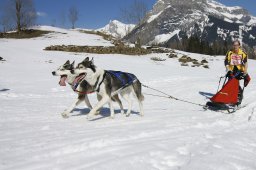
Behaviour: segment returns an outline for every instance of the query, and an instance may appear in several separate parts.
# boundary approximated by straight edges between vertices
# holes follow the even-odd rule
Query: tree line
[[[232,48],[232,42],[224,41],[226,40],[217,41],[217,40],[212,43],[210,43],[199,38],[199,37],[195,35],[190,37],[185,37],[180,41],[175,41],[170,43],[165,46],[171,48],[172,48],[188,52],[204,54],[209,55],[226,55],[227,51],[231,50]],[[242,48],[246,51],[251,59],[255,59],[256,57],[253,49],[248,46],[244,44]]]

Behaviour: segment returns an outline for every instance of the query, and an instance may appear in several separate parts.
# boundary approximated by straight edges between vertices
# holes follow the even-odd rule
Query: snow
[[[108,23],[105,27],[98,29],[97,30],[97,31],[101,31],[108,34],[112,35],[114,37],[118,38],[122,38],[126,35],[128,35],[126,34],[132,31],[132,29],[136,26],[133,24],[125,24],[119,21],[115,20],[111,21],[110,20],[109,25]]]
[[[145,95],[145,100],[144,104],[145,116],[141,117],[136,114],[138,107],[134,101],[134,112],[129,118],[117,113],[114,120],[108,119],[109,111],[106,107],[103,111],[103,115],[96,116],[94,121],[87,121],[86,116],[89,110],[82,104],[74,111],[69,119],[63,119],[60,114],[75,100],[76,96],[69,87],[59,87],[58,82],[59,77],[53,77],[51,73],[68,59],[80,62],[87,56],[94,57],[96,65],[102,68],[132,72],[145,84],[180,98],[203,104],[208,101],[205,96],[215,93],[218,83],[219,77],[224,74],[223,56],[210,56],[177,51],[180,56],[185,54],[197,59],[208,59],[210,69],[186,67],[181,67],[176,59],[169,59],[163,54],[152,54],[144,56],[104,55],[43,51],[42,49],[51,44],[71,43],[89,45],[110,45],[110,43],[97,36],[80,33],[74,30],[58,30],[68,34],[52,33],[40,38],[18,40],[10,39],[0,39],[0,56],[7,60],[0,63],[0,170],[40,170],[51,169],[69,170],[90,169],[99,170],[103,169],[120,170],[146,169],[151,170],[174,170],[178,169],[191,170],[244,170],[256,170],[256,144],[255,132],[256,124],[256,114],[248,123],[248,117],[256,106],[255,74],[256,70],[256,61],[249,60],[249,72],[252,78],[252,82],[245,90],[245,98],[243,104],[247,106],[233,114],[226,114],[209,111],[204,111],[201,107],[177,101]],[[156,62],[149,59],[154,56],[167,58],[166,62]],[[89,97],[92,104],[96,104],[96,97],[94,93]],[[150,90],[143,88],[143,93],[155,93]],[[54,63],[48,63],[49,59]],[[124,100],[125,108],[128,108]]]
[[[161,43],[168,41],[169,40],[174,36],[179,34],[180,30],[176,30],[171,33],[166,34],[162,34],[155,36],[155,39],[150,43],[158,43],[156,44]]]
[[[242,23],[244,22],[240,21],[246,14],[245,15],[242,11],[239,15],[237,11],[242,10],[240,11],[245,10],[241,7],[237,6],[230,7],[215,1],[211,0],[207,0],[207,4],[211,6],[205,10],[216,15],[218,15],[225,18],[224,20],[228,22],[234,23],[233,22],[235,21],[237,23]],[[254,16],[250,15],[251,19],[247,24],[250,25],[254,25],[256,24],[256,20]]]
[[[256,17],[252,16],[250,22],[249,20],[248,25],[251,25],[256,26]]]
[[[147,21],[149,23],[150,23],[156,19],[167,9],[173,6],[169,5],[167,7],[156,14],[154,14],[150,15],[150,16]],[[163,3],[164,5],[164,2],[163,1],[159,1],[156,3]],[[153,13],[153,11],[150,12]]]
[[[48,34],[42,38],[35,38],[35,40],[36,40],[41,43],[41,42],[44,43],[45,46],[43,48],[50,45],[79,45],[98,46],[112,46],[114,45],[110,42],[105,40],[100,36],[92,34],[89,34],[81,33],[77,30],[69,30],[55,27],[47,26],[38,26],[32,28],[40,30],[52,31],[53,33]],[[29,46],[27,43],[29,41],[25,40],[17,40],[17,41],[26,43]]]
[[[227,18],[224,18],[224,21],[231,23],[233,23],[233,21]]]
[[[151,15],[149,19],[146,21],[149,23],[156,19],[157,17],[161,15],[163,11],[160,11],[160,12],[154,15]]]

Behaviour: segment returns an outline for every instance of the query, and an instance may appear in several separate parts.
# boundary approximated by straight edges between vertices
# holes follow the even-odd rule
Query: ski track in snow
[[[223,56],[216,57],[180,52],[199,59],[206,58],[209,62],[210,69],[185,67],[181,67],[176,59],[169,59],[158,64],[149,59],[153,56],[166,57],[166,54],[153,54],[145,56],[107,55],[56,52],[42,51],[43,48],[54,43],[60,44],[71,42],[84,45],[103,44],[109,44],[99,37],[95,40],[95,35],[82,35],[87,39],[78,39],[80,32],[58,29],[57,32],[66,31],[67,41],[61,33],[51,34],[55,38],[41,38],[18,40],[0,39],[0,55],[7,61],[0,64],[0,170],[43,170],[47,169],[62,170],[106,169],[117,170],[145,169],[152,170],[256,170],[256,139],[255,135],[256,119],[253,114],[250,122],[247,120],[256,104],[255,75],[256,62],[250,60],[250,70],[252,81],[248,88],[246,88],[244,103],[248,105],[234,114],[226,114],[210,111],[204,111],[201,107],[167,99],[145,96],[144,106],[145,116],[141,117],[137,114],[138,108],[136,101],[133,107],[133,114],[128,118],[116,112],[116,116],[114,120],[108,118],[109,112],[107,106],[102,110],[102,115],[96,116],[94,120],[88,121],[85,115],[90,111],[83,105],[78,106],[68,119],[63,119],[60,114],[75,100],[76,96],[69,87],[58,87],[58,78],[51,75],[52,71],[69,59],[80,63],[86,56],[95,57],[96,65],[106,69],[121,70],[131,72],[137,75],[141,81],[145,84],[164,91],[170,95],[202,104],[206,103],[207,98],[201,94],[212,94],[216,92],[219,76],[224,73]],[[91,103],[96,104],[95,94],[89,96]],[[143,92],[158,94],[148,89],[143,88]],[[125,101],[123,101],[125,108],[127,108]],[[53,63],[46,62],[51,59]]]

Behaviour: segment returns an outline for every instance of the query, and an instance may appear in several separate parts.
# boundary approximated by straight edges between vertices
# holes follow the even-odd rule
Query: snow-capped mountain
[[[134,43],[138,36],[139,36],[143,44],[161,43],[166,44],[170,43],[174,41],[180,40],[186,36],[197,35],[202,39],[211,42],[218,40],[225,40],[229,41],[239,37],[239,27],[242,25],[246,25],[243,29],[243,41],[250,46],[256,46],[256,17],[249,14],[247,10],[237,6],[235,7],[228,7],[218,2],[211,0],[158,0],[151,11],[147,15],[141,24],[136,27],[130,34],[124,38]]]
[[[111,21],[110,20],[109,25],[108,23],[105,27],[98,29],[97,30],[97,31],[101,31],[111,35],[114,37],[118,38],[122,38],[130,32],[132,31],[132,29],[136,26],[132,24],[125,24],[119,21],[115,20]]]

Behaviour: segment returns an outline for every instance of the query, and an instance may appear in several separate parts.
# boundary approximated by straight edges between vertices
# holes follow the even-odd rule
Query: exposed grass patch
[[[171,53],[167,56],[170,58],[178,58],[178,55],[174,53]]]
[[[207,64],[209,62],[205,59],[204,59],[200,62],[203,64]]]
[[[151,57],[151,60],[156,61],[165,61],[167,60],[159,57]]]
[[[141,55],[150,54],[151,52],[152,51],[147,49],[141,48],[132,48],[125,46],[113,46],[109,47],[97,46],[84,46],[66,45],[53,45],[55,46],[50,46],[45,48],[44,50],[52,51],[56,51],[75,52],[89,53],[104,54],[116,54],[135,55]]]
[[[208,61],[204,59],[200,62],[196,59],[194,59],[188,56],[184,55],[180,58],[179,59],[180,64],[181,62],[181,66],[189,66],[188,62],[189,63],[192,63],[191,67],[201,67],[201,66],[205,68],[209,68],[208,64],[207,66]]]
[[[46,31],[38,30],[31,29],[27,30],[23,30],[20,32],[16,32],[4,33],[0,33],[0,38],[5,38],[18,39],[33,38],[40,37],[46,34],[51,33],[51,31]]]
[[[202,66],[207,69],[209,69],[209,66],[207,65]]]
[[[108,41],[115,41],[115,38],[112,36],[108,34],[102,33],[104,32],[89,30],[79,30],[79,32],[88,34],[92,34],[102,36],[103,38],[104,39]]]

